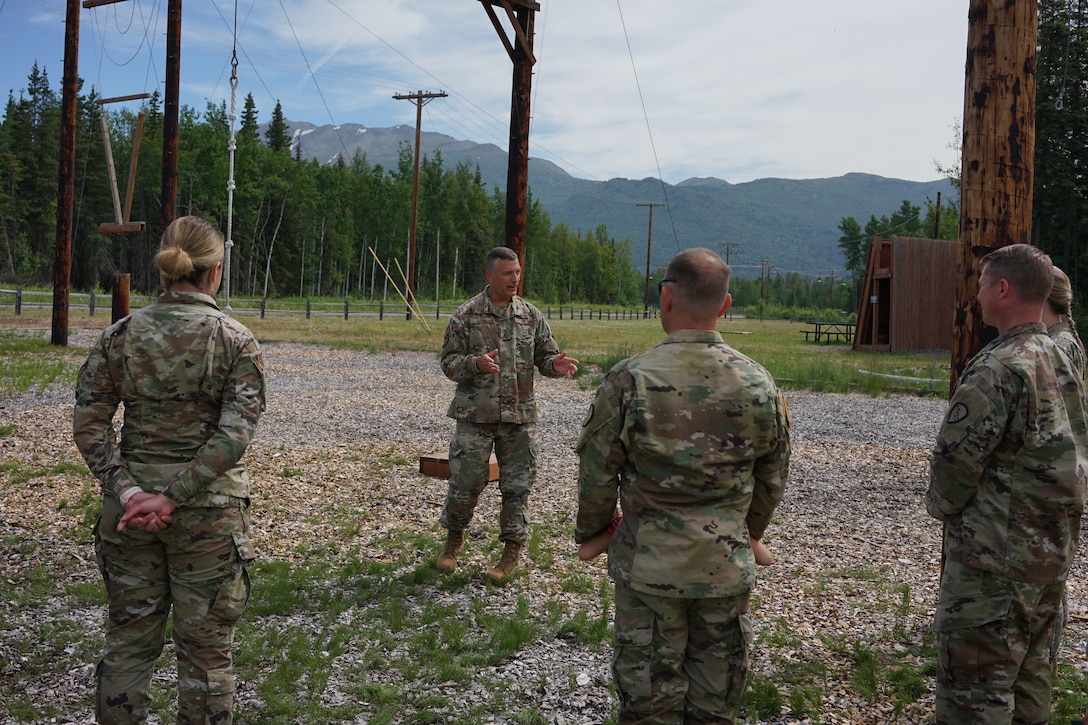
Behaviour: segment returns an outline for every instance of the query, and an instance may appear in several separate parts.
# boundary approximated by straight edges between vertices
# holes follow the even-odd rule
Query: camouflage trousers
[[[490,455],[494,448],[499,470],[499,487],[502,498],[500,517],[500,541],[512,541],[523,545],[528,539],[527,509],[530,493],[536,479],[539,450],[535,423],[515,424],[498,423],[486,424],[458,421],[449,450],[450,477],[446,499],[439,523],[445,528],[455,530],[467,529],[473,517],[475,508],[489,478]]]
[[[938,647],[936,707],[936,722],[951,725],[1018,723],[1023,725],[1049,722],[1052,679],[1051,660],[1051,641],[1065,583],[1033,584],[1006,578],[949,560],[945,567],[934,624]]]
[[[174,641],[178,665],[178,725],[228,725],[233,721],[234,683],[231,649],[235,625],[245,608],[251,587],[245,567],[256,555],[250,540],[251,526],[243,499],[226,508],[177,508],[170,526],[155,535],[128,528],[121,532],[115,530],[123,509],[116,498],[106,495],[96,531],[96,555],[108,596],[108,619],[105,650],[96,670],[97,684],[96,713],[99,724],[145,723],[148,715],[149,689],[154,666],[165,644],[166,622],[172,611]]]
[[[634,591],[617,582],[615,596],[615,643],[613,659],[613,678],[620,701],[619,725],[642,725],[731,725],[734,721],[734,712],[747,679],[749,650],[753,636],[751,623],[748,617],[749,594],[728,598],[686,599],[663,597]]]

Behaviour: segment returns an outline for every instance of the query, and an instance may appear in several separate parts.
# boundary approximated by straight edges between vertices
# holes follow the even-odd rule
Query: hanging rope
[[[229,119],[230,123],[230,136],[228,144],[229,157],[227,190],[228,194],[228,199],[223,280],[225,307],[227,314],[231,314],[230,295],[231,250],[234,245],[232,236],[233,218],[233,208],[235,185],[235,154],[237,146],[236,131],[236,125],[237,115],[236,110],[238,81],[237,30],[238,4],[235,0],[233,46],[231,65],[232,70],[230,80],[231,95]]]

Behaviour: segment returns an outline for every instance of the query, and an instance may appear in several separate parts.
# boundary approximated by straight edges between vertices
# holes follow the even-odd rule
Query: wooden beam
[[[121,224],[124,220],[122,212],[118,189],[116,171],[112,152],[110,136],[105,116],[101,116],[100,122],[103,138],[108,169],[108,174],[114,210],[114,216],[116,224]]]
[[[511,60],[514,61],[515,53],[514,49],[506,33],[505,29],[502,25],[491,4],[484,2],[484,7],[496,30]]]
[[[141,93],[137,94],[107,98],[103,98],[96,101],[97,105],[103,105],[116,102],[121,102],[133,100],[140,100],[150,98],[150,94],[146,93]]]
[[[535,65],[536,61],[531,42],[527,36],[525,30],[522,26],[511,7],[509,0],[502,0],[504,8],[515,32],[520,47],[529,65]]]
[[[480,1],[494,5],[504,5],[508,3],[517,7],[527,9],[534,11],[539,11],[541,8],[540,4],[534,0],[504,0],[482,0]]]
[[[99,228],[102,233],[107,234],[130,233],[136,233],[144,231],[146,227],[146,222],[139,221],[137,222],[109,223],[101,223]]]
[[[100,6],[111,4],[124,1],[122,0],[84,0],[82,7],[86,9],[94,8]]]

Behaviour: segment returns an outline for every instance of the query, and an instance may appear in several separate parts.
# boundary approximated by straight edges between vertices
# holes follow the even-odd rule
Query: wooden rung
[[[113,234],[136,233],[146,230],[146,222],[138,221],[140,222],[130,222],[118,223],[112,222],[100,224],[100,232],[107,234]]]
[[[420,457],[420,466],[419,470],[421,474],[438,478],[449,479],[451,476],[448,457],[448,451],[441,451]],[[489,462],[489,482],[499,480],[499,469],[496,457],[492,452]]]
[[[146,93],[142,93],[138,94],[134,94],[130,95],[98,99],[96,102],[99,105],[103,105],[116,102],[122,102],[134,100],[141,100],[150,98],[150,94]]]

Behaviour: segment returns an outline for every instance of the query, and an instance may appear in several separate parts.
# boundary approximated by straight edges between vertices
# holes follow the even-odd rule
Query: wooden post
[[[525,244],[526,238],[529,144],[532,69],[536,61],[533,49],[535,13],[540,10],[540,4],[534,0],[481,0],[482,3],[513,63],[512,93],[506,198],[505,244],[517,253],[523,270],[525,266]],[[513,30],[514,38],[508,36],[495,10],[496,6],[502,8]],[[520,280],[519,294],[524,290],[526,276],[523,274]]]
[[[74,208],[76,136],[78,97],[78,58],[80,7],[80,0],[68,0],[65,25],[65,47],[63,67],[61,126],[58,172],[52,323],[51,330],[51,344],[59,346],[68,346],[71,262]]]
[[[161,198],[161,226],[164,230],[176,218],[177,198],[179,118],[180,102],[180,67],[182,0],[168,0],[166,52],[166,77],[163,113],[164,122],[163,133],[163,148]]]
[[[413,184],[410,222],[406,282],[407,289],[406,293],[407,305],[406,319],[412,320],[412,304],[414,299],[415,279],[415,266],[417,233],[420,154],[422,107],[435,98],[446,97],[446,92],[430,93],[419,90],[414,94],[397,94],[392,97],[397,100],[412,100],[416,106],[416,118],[413,173]]]
[[[130,274],[124,273],[113,274],[111,323],[115,323],[130,313]]]
[[[636,206],[644,206],[649,208],[649,217],[647,243],[645,283],[644,300],[644,318],[649,318],[649,306],[651,257],[652,231],[652,220],[653,210],[655,206],[663,206],[663,203],[649,202],[644,203],[636,203]]]
[[[1038,1],[970,0],[963,125],[960,233],[961,261],[954,316],[951,386],[953,390],[967,364],[984,343],[983,324],[976,300],[980,259],[994,249],[1014,243],[1030,243],[1034,158]]]

